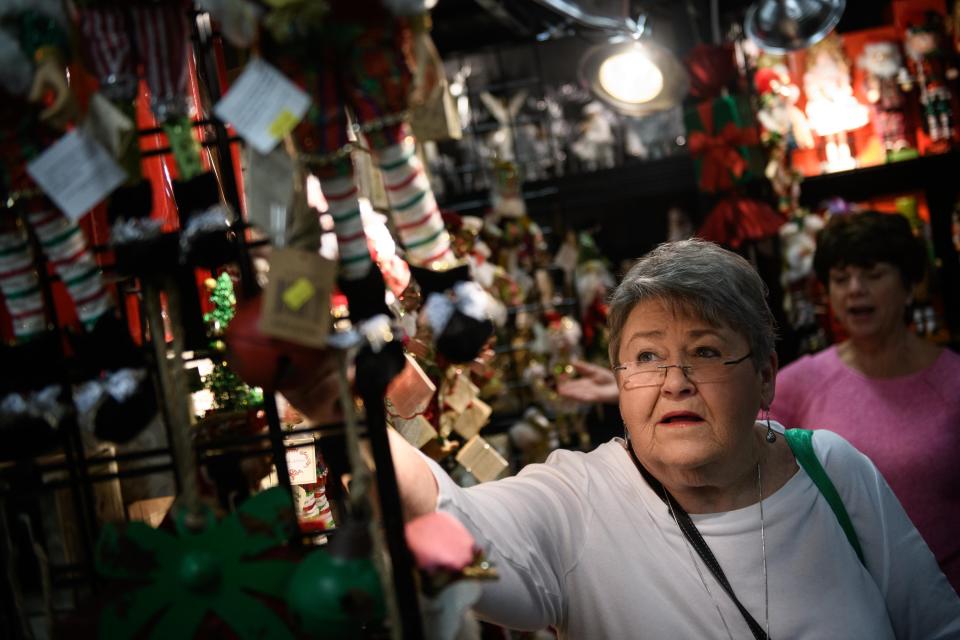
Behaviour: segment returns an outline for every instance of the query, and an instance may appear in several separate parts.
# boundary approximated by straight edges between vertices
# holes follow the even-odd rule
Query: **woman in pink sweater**
[[[913,235],[906,219],[899,215],[866,212],[833,217],[820,235],[814,265],[818,277],[827,287],[832,310],[849,337],[845,341],[815,355],[804,357],[779,371],[771,416],[788,427],[826,428],[841,434],[877,465],[932,550],[955,590],[960,591],[960,356],[917,337],[909,328],[906,320],[915,285],[923,279],[926,261],[923,248]]]

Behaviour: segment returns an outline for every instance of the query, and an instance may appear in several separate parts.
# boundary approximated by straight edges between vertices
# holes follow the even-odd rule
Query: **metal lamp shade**
[[[775,53],[783,53],[809,47],[822,39],[832,31],[839,21],[844,11],[846,0],[761,0],[749,8],[745,20],[745,32],[762,49]]]
[[[689,89],[689,80],[686,71],[676,57],[668,50],[647,40],[640,42],[629,39],[620,39],[595,46],[587,51],[581,62],[579,72],[581,81],[600,100],[622,114],[632,116],[641,116],[671,108],[682,101]],[[657,68],[662,76],[662,88],[656,95],[642,102],[627,101],[612,94],[600,83],[601,67],[605,61],[615,56],[633,51],[640,51]]]

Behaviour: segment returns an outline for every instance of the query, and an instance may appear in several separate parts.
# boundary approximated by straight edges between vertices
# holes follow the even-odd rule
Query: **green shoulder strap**
[[[861,562],[865,566],[863,554],[855,529],[841,498],[832,482],[815,454],[812,443],[813,431],[804,429],[787,429],[784,434],[787,442],[801,467],[805,470],[830,506],[846,536]]]

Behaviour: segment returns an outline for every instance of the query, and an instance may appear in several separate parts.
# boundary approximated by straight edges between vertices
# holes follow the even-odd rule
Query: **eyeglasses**
[[[752,356],[752,351],[740,358],[726,361],[710,360],[693,364],[658,364],[635,361],[624,363],[612,369],[619,378],[623,389],[627,390],[636,388],[662,386],[669,368],[679,368],[689,381],[697,384],[719,382],[725,381],[731,375],[732,367]]]

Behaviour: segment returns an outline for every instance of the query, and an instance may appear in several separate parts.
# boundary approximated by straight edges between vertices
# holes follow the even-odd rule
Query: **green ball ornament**
[[[364,631],[371,626],[379,626],[385,615],[385,603],[378,574],[372,562],[367,557],[349,558],[331,555],[325,548],[312,553],[299,564],[290,581],[286,600],[288,609],[302,631],[311,637],[341,639],[345,640],[364,637]]]

